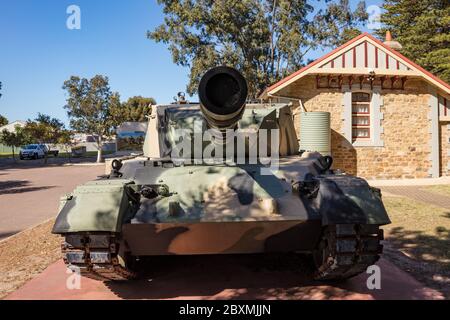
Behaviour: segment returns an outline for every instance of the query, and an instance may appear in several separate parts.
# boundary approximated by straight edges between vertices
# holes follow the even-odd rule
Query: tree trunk
[[[98,141],[98,150],[97,159],[97,163],[102,163],[103,161],[103,149],[102,151],[103,144],[101,136],[99,136]]]
[[[12,146],[12,151],[13,161],[16,162],[15,155],[15,148],[16,147]]]

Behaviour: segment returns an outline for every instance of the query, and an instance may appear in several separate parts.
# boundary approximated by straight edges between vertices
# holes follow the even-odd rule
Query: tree
[[[355,31],[359,25],[368,19],[364,2],[359,3],[356,10],[352,11],[348,0],[327,0],[325,8],[317,10],[314,8],[322,1],[306,0],[180,0],[157,0],[163,7],[165,22],[147,34],[150,39],[168,44],[175,64],[190,67],[190,80],[187,90],[190,95],[196,92],[199,80],[208,68],[219,65],[228,65],[238,68],[247,78],[250,96],[255,97],[269,85],[302,66],[308,52],[321,46],[335,46],[341,43],[351,30]]]
[[[43,144],[57,144],[60,136],[65,129],[63,124],[60,120],[56,119],[44,114],[39,113],[35,120],[28,120],[23,130],[24,134],[29,138],[27,139],[36,143]],[[45,154],[45,164],[47,161],[47,154]]]
[[[7,118],[1,115],[0,116],[0,127],[8,124],[9,122]]]
[[[103,162],[102,150],[103,144],[103,138],[112,135],[114,128],[114,123],[110,113],[111,109],[120,105],[120,98],[118,93],[112,93],[109,84],[109,80],[107,76],[97,75],[90,79],[81,78],[73,76],[68,80],[64,82],[63,88],[68,94],[67,103],[64,108],[66,109],[70,120],[71,127],[76,131],[82,133],[95,135],[98,151],[97,162]]]
[[[59,120],[55,118],[52,118],[48,115],[43,114],[39,113],[35,120],[28,120],[24,128],[24,132],[29,136],[36,142],[43,144],[53,144],[57,143],[58,138],[61,133],[64,129],[64,124]]]
[[[382,39],[388,29],[390,30],[393,36],[403,47],[401,53],[431,72],[439,76],[445,81],[450,82],[450,2],[447,0],[385,0],[383,5],[384,11],[381,15],[381,20],[383,27],[376,32]]]
[[[110,112],[113,122],[116,127],[125,122],[146,122],[146,116],[150,115],[151,111],[151,105],[155,105],[156,101],[152,98],[145,98],[140,96],[136,96],[128,99],[127,101],[120,104],[115,104],[111,108]]]
[[[65,151],[69,156],[69,162],[71,162],[71,157],[72,153],[71,148],[76,145],[76,144],[73,139],[73,132],[69,130],[63,129],[58,136],[57,141],[57,143],[63,146]]]
[[[15,148],[17,148],[29,142],[27,135],[25,134],[23,130],[20,126],[16,126],[14,133],[13,131],[3,130],[0,134],[0,143],[4,143],[3,144],[12,148],[13,160],[16,161],[15,156]]]

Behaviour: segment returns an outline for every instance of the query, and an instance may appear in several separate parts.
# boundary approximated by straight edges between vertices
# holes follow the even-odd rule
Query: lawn
[[[430,205],[404,197],[384,197],[383,200],[392,223],[384,227],[385,235],[387,240],[385,253],[388,258],[403,269],[410,272],[418,279],[427,285],[436,289],[444,293],[448,299],[450,292],[450,210]]]
[[[96,157],[97,155],[97,151],[90,151],[88,152],[87,152],[82,156],[83,158]],[[71,153],[59,153],[58,157],[65,158],[69,158],[70,154]],[[108,155],[114,153],[111,151],[104,151],[103,154],[103,156]],[[70,157],[74,158],[73,156]]]
[[[0,153],[0,158],[12,158],[12,154],[6,153]],[[16,158],[18,158],[18,154],[16,154]]]
[[[421,189],[432,192],[447,196],[450,196],[450,185],[432,185],[434,186],[429,186],[421,187]]]
[[[81,157],[83,158],[87,158],[96,157],[97,155],[97,151],[89,151],[91,152],[87,152]],[[0,158],[12,158],[12,154],[8,153],[0,153]],[[60,153],[59,152],[58,157],[63,158],[69,158],[70,154],[71,153]],[[105,155],[109,155],[113,153],[112,151],[104,151],[103,153],[104,157]],[[18,152],[17,154],[15,154],[16,159],[20,159],[19,158]],[[51,158],[52,158],[52,156],[48,157]],[[72,158],[74,158],[73,155]]]

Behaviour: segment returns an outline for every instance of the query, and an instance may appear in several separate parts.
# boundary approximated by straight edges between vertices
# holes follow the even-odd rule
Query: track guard
[[[112,179],[110,180],[102,180],[89,182],[76,188],[73,193],[61,199],[61,208],[52,231],[52,233],[61,234],[76,232],[121,232],[121,227],[124,222],[128,221],[133,217],[137,210],[139,205],[139,198],[132,188],[134,184],[131,180],[119,179]]]
[[[381,192],[377,189],[370,187],[365,180],[355,177],[347,175],[329,175],[317,177],[320,184],[317,196],[314,200],[315,205],[322,217],[322,225],[347,224],[365,224],[384,225],[390,223],[387,213],[381,200]]]

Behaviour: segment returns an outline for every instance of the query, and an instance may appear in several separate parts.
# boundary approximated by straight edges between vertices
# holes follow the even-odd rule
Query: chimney
[[[390,31],[388,29],[386,32],[386,38],[384,44],[391,48],[396,50],[400,50],[402,49],[402,45],[399,42],[392,40],[392,36]]]

